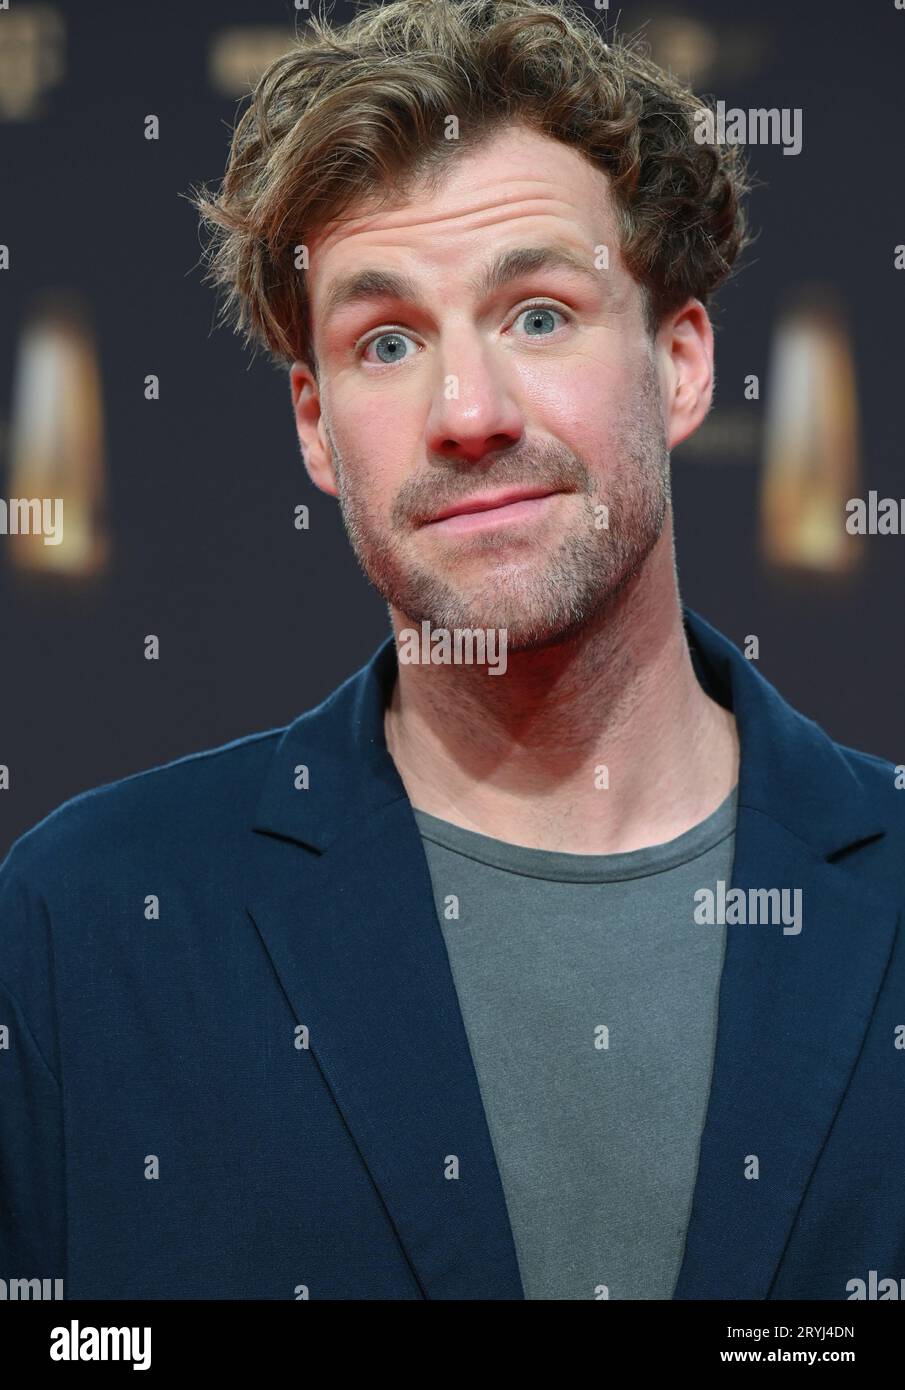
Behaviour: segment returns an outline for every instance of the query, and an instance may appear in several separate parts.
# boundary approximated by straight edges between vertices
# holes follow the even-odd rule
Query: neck
[[[493,677],[481,666],[401,664],[385,717],[386,743],[414,807],[478,833],[529,847],[586,854],[623,852],[675,838],[714,811],[737,783],[739,749],[734,717],[705,694],[694,673],[682,623],[670,528],[666,528],[640,574],[626,586],[596,622],[568,640],[540,650],[508,652],[506,674]],[[395,636],[412,622],[391,609]]]

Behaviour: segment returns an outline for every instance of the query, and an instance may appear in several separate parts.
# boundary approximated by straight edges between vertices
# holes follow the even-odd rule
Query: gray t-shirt
[[[530,849],[491,838],[415,810],[505,1196],[527,1299],[670,1299],[681,1263],[711,1078],[726,927],[694,923],[694,891],[732,880],[737,787],[711,816],[673,840],[622,854],[584,855]]]

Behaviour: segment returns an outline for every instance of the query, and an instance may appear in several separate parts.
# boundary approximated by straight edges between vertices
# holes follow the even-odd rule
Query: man
[[[905,1207],[900,1186],[903,813],[892,764],[841,746],[787,705],[730,641],[678,601],[668,454],[704,420],[713,394],[713,340],[706,304],[744,242],[744,174],[733,152],[695,142],[697,99],[626,46],[607,45],[576,9],[510,1],[401,0],[334,32],[319,21],[264,77],[238,130],[220,198],[197,200],[219,239],[211,263],[243,327],[288,364],[298,435],[313,483],[338,498],[356,556],[389,605],[393,632],[362,669],[297,721],[75,797],[15,844],[0,877],[4,1022],[1,1251],[4,1270],[65,1279],[68,1298],[847,1298],[862,1274],[905,1275]]]

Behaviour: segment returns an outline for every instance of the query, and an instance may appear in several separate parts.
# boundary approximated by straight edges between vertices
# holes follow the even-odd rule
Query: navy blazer
[[[0,869],[0,1021],[10,1032],[0,1051],[0,1278],[62,1278],[67,1299],[520,1299],[524,1297],[503,1192],[412,807],[384,741],[382,716],[397,668],[392,634],[361,669],[295,722],[122,779],[70,799],[17,841]],[[742,745],[733,887],[802,888],[803,928],[797,936],[769,924],[728,926],[713,1077],[676,1299],[847,1299],[849,1280],[905,1277],[905,964],[900,926],[905,895],[905,796],[891,763],[839,745],[787,703],[730,641],[686,607],[682,614],[699,680],[736,715]],[[459,1177],[446,1177],[448,1155],[458,1156]],[[758,1157],[759,1177],[745,1177],[750,1155]]]

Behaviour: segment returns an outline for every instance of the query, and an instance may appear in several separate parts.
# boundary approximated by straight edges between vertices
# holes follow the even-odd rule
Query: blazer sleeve
[[[0,1278],[9,1279],[63,1279],[65,1298],[66,1256],[64,1141],[62,1094],[53,992],[52,945],[49,915],[46,905],[19,865],[16,845],[0,867]]]

